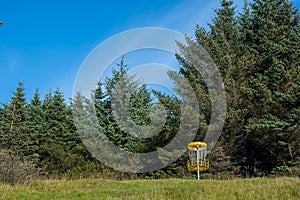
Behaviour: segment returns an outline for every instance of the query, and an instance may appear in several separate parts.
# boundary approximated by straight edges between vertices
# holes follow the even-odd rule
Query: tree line
[[[187,36],[187,45],[179,44],[181,51],[177,56],[180,68],[178,72],[168,72],[175,85],[175,90],[183,89],[179,78],[185,78],[194,91],[199,105],[199,123],[194,140],[198,141],[203,139],[210,123],[212,102],[209,96],[209,84],[205,82],[199,71],[200,65],[192,59],[203,56],[198,47],[203,47],[210,55],[222,76],[226,93],[227,110],[222,133],[214,149],[210,152],[211,168],[209,174],[219,176],[238,176],[249,177],[282,173],[299,175],[300,159],[300,132],[299,128],[300,112],[299,73],[300,59],[299,12],[290,1],[282,0],[261,0],[245,1],[243,10],[238,14],[231,0],[221,0],[221,8],[216,10],[212,21],[206,29],[196,25],[195,40]],[[117,146],[127,151],[138,153],[148,152],[159,150],[171,141],[179,130],[181,116],[180,101],[176,96],[150,89],[136,81],[128,75],[128,69],[123,58],[113,72],[113,76],[99,82],[92,94],[93,99],[87,99],[79,94],[67,104],[62,91],[57,89],[41,99],[38,90],[30,102],[26,101],[23,83],[20,82],[9,103],[3,105],[0,109],[0,160],[1,180],[13,182],[18,181],[15,174],[20,174],[20,180],[34,175],[42,177],[64,177],[75,178],[91,176],[109,178],[149,178],[194,176],[186,170],[187,153],[183,154],[179,159],[160,170],[141,174],[131,174],[113,170],[97,160],[84,146],[76,130],[72,113],[79,109],[92,112],[91,107],[95,108],[98,123],[106,137]],[[129,123],[151,127],[143,130],[144,134],[155,128],[159,123],[160,116],[164,116],[165,120],[159,134],[146,138],[139,138],[134,136],[136,130],[130,128],[125,131],[120,127],[132,127]],[[132,93],[118,93],[118,98],[113,98],[119,82],[123,78],[133,91]],[[157,116],[150,116],[150,110],[159,103],[165,108],[165,113],[156,112]],[[126,98],[130,100],[128,110],[128,119],[118,113],[126,112],[122,108]],[[171,155],[160,150],[160,160],[163,164]]]

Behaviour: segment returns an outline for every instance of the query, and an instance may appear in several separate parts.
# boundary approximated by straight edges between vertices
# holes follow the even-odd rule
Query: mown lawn
[[[94,179],[85,179],[72,181],[60,180],[44,180],[32,182],[30,186],[20,185],[16,186],[4,185],[0,185],[1,199],[24,199],[33,200],[79,199],[163,199],[177,199],[181,200],[186,199],[238,199],[247,199],[251,200],[258,199],[281,199],[285,200],[290,199],[300,200],[300,178],[292,178],[284,177],[282,178],[260,178],[246,179],[224,180],[199,180],[173,179],[151,180],[117,181]]]

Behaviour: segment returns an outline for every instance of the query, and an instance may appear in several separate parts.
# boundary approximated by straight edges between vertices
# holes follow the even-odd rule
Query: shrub
[[[4,150],[0,150],[0,182],[7,184],[15,185],[17,184],[28,183],[29,181],[37,176],[38,172],[34,164],[33,164],[24,157],[22,157],[18,155],[11,151]]]

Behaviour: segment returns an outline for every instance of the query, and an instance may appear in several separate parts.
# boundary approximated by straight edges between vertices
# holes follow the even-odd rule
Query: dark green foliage
[[[197,42],[206,48],[216,63],[224,79],[228,106],[226,123],[220,143],[229,147],[225,154],[235,156],[242,168],[246,168],[247,175],[254,176],[257,170],[262,170],[267,173],[276,165],[286,165],[289,160],[299,157],[299,99],[299,68],[300,64],[299,55],[300,50],[299,33],[299,13],[297,9],[293,8],[290,2],[282,0],[256,0],[249,4],[245,2],[244,11],[237,16],[231,1],[222,0],[222,9],[217,10],[215,17],[208,31],[197,26],[196,34]],[[187,74],[194,74],[192,66],[187,65],[188,61],[181,58],[185,62],[180,72],[192,82],[196,82]]]
[[[70,107],[66,105],[62,92],[58,88],[53,95],[50,93],[47,95],[42,106],[43,110],[42,128],[41,137],[41,142],[39,147],[40,163],[40,167],[45,171],[44,175],[52,175],[59,176],[67,173],[75,168],[82,167],[91,159],[91,157],[83,146],[78,136],[75,131],[71,109]],[[73,149],[81,149],[81,151],[76,151]],[[82,174],[78,172],[77,176],[81,176]]]
[[[72,120],[71,109],[66,106],[64,98],[62,92],[58,89],[56,89],[52,97],[52,93],[48,94],[44,102],[43,107],[44,113],[45,131],[46,137],[44,137],[45,141],[44,142],[48,143],[57,142],[63,145],[66,145],[71,147],[76,144],[74,140],[74,126]]]
[[[46,95],[45,99],[42,103],[37,90],[29,105],[26,103],[22,81],[19,85],[10,103],[1,108],[0,118],[1,148],[8,152],[3,158],[7,159],[7,163],[12,163],[16,168],[16,173],[24,173],[23,168],[17,167],[23,165],[25,167],[30,164],[30,170],[38,171],[41,176],[59,176],[74,171],[72,177],[82,177],[86,172],[85,165],[92,162],[88,169],[93,170],[95,174],[100,168],[100,164],[94,160],[83,146],[75,132],[75,128],[73,123],[73,119],[70,107],[65,104],[63,94],[57,89],[54,93],[54,95],[50,94]],[[20,175],[20,179],[18,182],[27,176]],[[9,168],[9,165],[2,166]],[[16,174],[16,179],[19,176]]]
[[[32,159],[33,159],[35,163],[39,163],[39,150],[42,143],[42,133],[44,128],[43,124],[44,120],[44,115],[42,107],[42,102],[41,102],[38,90],[36,90],[36,91],[33,98],[28,106],[28,127],[29,137],[31,144],[32,148],[30,154],[29,154]]]
[[[22,81],[17,88],[16,92],[14,92],[9,105],[5,105],[4,110],[5,113],[2,119],[2,140],[3,147],[1,148],[14,151],[17,155],[24,156],[28,155],[31,149],[31,145],[29,139],[29,135],[27,121],[27,104],[25,98],[24,90]]]
[[[2,176],[8,177],[11,183],[21,182],[31,176],[31,172],[38,172],[41,176],[62,178],[99,177],[119,179],[141,177],[151,178],[192,176],[186,170],[187,153],[183,155],[170,165],[169,160],[180,153],[180,148],[173,152],[162,149],[180,132],[188,131],[195,133],[194,141],[202,141],[209,126],[212,115],[211,106],[216,100],[210,98],[210,91],[218,95],[223,87],[226,91],[227,113],[225,124],[219,141],[209,154],[212,176],[222,177],[219,173],[249,176],[273,174],[278,175],[299,175],[300,141],[299,133],[300,109],[300,67],[300,36],[299,11],[287,0],[260,0],[246,1],[242,12],[237,14],[232,0],[221,0],[221,8],[215,11],[215,15],[208,29],[196,26],[196,42],[187,37],[188,46],[179,45],[182,54],[176,55],[180,66],[179,72],[169,72],[169,76],[176,84],[174,90],[177,95],[168,95],[159,91],[149,90],[143,82],[128,74],[128,69],[123,57],[117,67],[112,72],[112,76],[97,84],[90,100],[79,94],[68,105],[65,101],[63,93],[58,88],[41,99],[37,90],[33,98],[27,104],[22,81],[19,85],[8,103],[0,106],[0,140],[1,150],[0,179],[5,181]],[[81,140],[91,142],[91,148],[97,149],[98,145],[105,145],[99,132],[103,133],[109,140],[119,148],[129,152],[142,153],[157,151],[160,162],[169,165],[158,171],[135,175],[116,171],[105,166],[89,153]],[[209,62],[209,56],[214,60],[223,79],[224,84],[216,88],[211,87],[217,80],[206,81],[201,75],[201,57]],[[134,157],[128,161],[133,165],[139,164],[143,168],[140,157]],[[15,169],[12,173],[19,174],[20,179],[15,180],[13,175],[6,172],[11,168]],[[89,134],[79,136],[75,129],[84,130]],[[120,153],[115,156],[121,162],[124,155]],[[92,120],[88,119],[95,110],[96,118]],[[210,54],[204,55],[199,45]],[[107,152],[103,151],[101,155],[109,157]],[[197,100],[191,100],[194,92]],[[183,141],[173,141],[177,144]],[[217,111],[223,109],[218,107]],[[187,80],[187,84],[182,80]]]

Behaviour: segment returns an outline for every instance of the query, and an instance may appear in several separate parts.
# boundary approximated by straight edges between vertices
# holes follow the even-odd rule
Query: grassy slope
[[[0,185],[0,192],[3,199],[35,199],[39,200],[46,199],[120,199],[193,199],[260,199],[300,199],[300,178],[278,178],[274,179],[262,178],[256,179],[240,179],[224,181],[214,180],[194,180],[174,179],[152,180],[118,181],[92,179],[69,181],[60,180],[42,181],[35,181],[29,186],[18,186]]]

